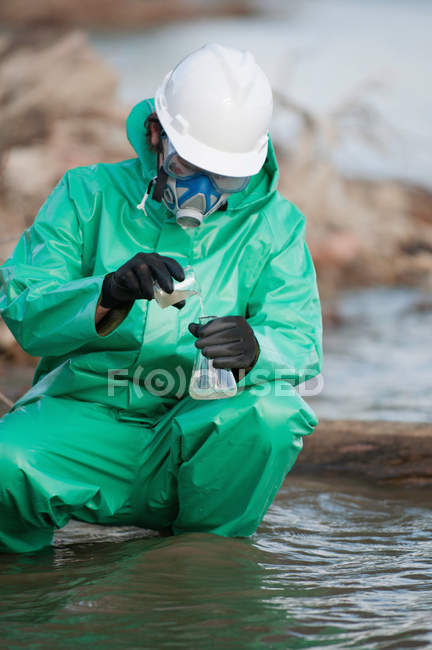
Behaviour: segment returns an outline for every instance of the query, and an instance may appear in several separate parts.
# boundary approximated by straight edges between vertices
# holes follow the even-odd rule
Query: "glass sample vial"
[[[237,385],[233,374],[230,369],[219,369],[213,367],[213,360],[206,357],[202,354],[201,350],[197,349],[196,355],[189,387],[189,394],[194,400],[217,399],[231,397],[237,394]],[[199,318],[200,325],[203,325],[217,317],[214,316],[205,316]]]
[[[164,309],[193,295],[200,295],[200,289],[193,268],[191,265],[184,267],[185,279],[181,282],[173,280],[174,291],[171,294],[164,292],[156,281],[153,282],[154,296],[160,307]]]

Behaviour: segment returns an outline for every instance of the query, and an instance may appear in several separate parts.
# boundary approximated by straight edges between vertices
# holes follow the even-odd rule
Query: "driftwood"
[[[293,470],[296,474],[305,473],[359,477],[380,484],[409,485],[418,487],[432,485],[432,424],[406,422],[378,421],[322,420],[312,435],[304,438],[304,447]]]

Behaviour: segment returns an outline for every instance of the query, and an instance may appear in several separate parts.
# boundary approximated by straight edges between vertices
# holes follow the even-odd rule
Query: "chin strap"
[[[158,202],[161,202],[162,198],[167,182],[168,176],[163,167],[160,167],[157,176],[154,178],[155,182],[152,199]]]
[[[150,182],[144,195],[142,198],[141,203],[137,204],[136,208],[143,211],[147,217],[147,213],[145,207],[148,198],[150,194],[151,190],[153,186],[156,181],[157,177],[155,176]]]
[[[150,182],[144,195],[140,203],[136,207],[147,215],[145,206],[154,185],[152,199],[160,203],[166,186],[168,176],[163,168],[161,159],[163,154],[163,150],[161,146],[157,154],[157,161],[158,173]]]

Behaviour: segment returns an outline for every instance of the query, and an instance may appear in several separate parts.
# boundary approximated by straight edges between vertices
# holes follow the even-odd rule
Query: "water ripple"
[[[0,556],[0,618],[6,647],[65,648],[103,644],[104,648],[335,648],[400,649],[432,647],[430,613],[432,606],[432,512],[423,492],[393,488],[373,488],[352,482],[289,477],[257,533],[251,539],[229,539],[198,533],[172,538],[149,538],[111,543],[72,544],[29,556]]]

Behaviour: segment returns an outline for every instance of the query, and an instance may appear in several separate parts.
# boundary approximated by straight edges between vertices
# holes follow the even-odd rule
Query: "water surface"
[[[340,325],[326,330],[324,338],[323,391],[307,400],[321,418],[374,419],[432,422],[432,348],[431,343],[432,321],[432,291],[404,287],[376,288],[342,292],[337,306],[341,319]]]
[[[369,488],[354,482],[303,478],[289,477],[258,531],[251,539],[229,539],[197,533],[171,538],[151,538],[115,543],[72,544],[25,556],[0,556],[0,621],[4,646],[10,648],[73,648],[99,644],[105,648],[380,648],[426,648],[432,645],[432,589],[432,513],[422,492]]]

